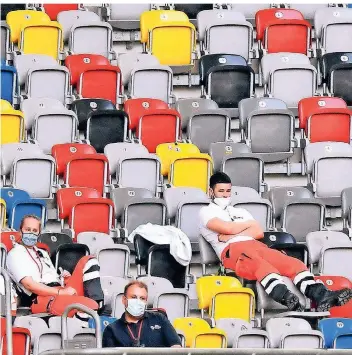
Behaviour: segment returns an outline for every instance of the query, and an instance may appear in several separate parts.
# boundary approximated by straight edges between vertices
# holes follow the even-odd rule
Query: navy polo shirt
[[[175,330],[167,318],[162,314],[155,312],[146,312],[143,318],[143,323],[140,338],[140,345],[144,347],[170,347],[176,345],[182,345],[179,337]],[[125,312],[121,318],[112,323],[106,327],[103,334],[102,345],[104,347],[135,347],[135,342],[128,331],[127,324],[128,324],[135,338],[137,338],[141,320],[136,323],[128,323],[125,318]]]

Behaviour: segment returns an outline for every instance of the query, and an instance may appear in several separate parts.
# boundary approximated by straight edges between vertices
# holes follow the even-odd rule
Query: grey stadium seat
[[[253,27],[250,23],[246,21],[245,16],[240,12],[229,10],[221,10],[216,9],[212,10],[208,10],[200,11],[197,16],[198,38],[201,43],[201,49],[204,54],[218,54],[223,53],[240,55],[247,60],[250,59],[253,48]],[[226,37],[226,41],[222,40]]]
[[[57,18],[57,22],[59,22],[62,27],[63,31],[63,38],[65,42],[68,42],[70,35],[72,26],[77,24],[78,23],[83,22],[87,23],[88,22],[95,22],[100,21],[100,17],[95,13],[90,11],[74,10],[71,10],[67,11],[63,11],[59,12]]]
[[[314,66],[311,65],[308,57],[302,54],[296,53],[286,53],[277,53],[267,54],[263,56],[261,63],[265,93],[267,95],[283,100],[289,108],[294,108],[298,106],[298,103],[302,98],[314,96],[317,88],[317,72]]]
[[[109,246],[101,248],[97,252],[97,259],[100,265],[100,276],[109,276],[126,278],[129,274],[130,262],[130,252],[129,248],[125,245],[121,244],[116,244],[113,246]]]
[[[134,68],[138,65],[144,65],[149,66],[160,65],[159,60],[154,56],[150,54],[144,53],[128,52],[119,54],[117,61],[117,66],[121,69],[123,85],[126,87],[129,82],[131,77],[131,73]],[[119,6],[118,4],[115,5]]]
[[[288,318],[275,318],[269,319],[266,325],[266,329],[269,335],[271,347],[273,348],[296,349],[317,349],[322,348],[323,342],[323,336],[321,332],[313,330],[308,322],[304,319],[287,317]]]
[[[342,217],[344,222],[344,226],[345,228],[350,227],[352,226],[352,187],[343,190],[341,195],[342,203],[341,207],[342,209]]]
[[[211,155],[213,162],[213,167],[215,172],[221,171],[223,160],[227,158],[227,157],[231,157],[238,156],[242,154],[251,153],[250,147],[244,143],[224,142],[218,142],[210,144],[210,150],[209,154]]]
[[[89,22],[91,21],[85,22],[82,21],[73,25],[71,28],[71,32],[69,40],[69,50],[70,54],[96,54],[104,56],[110,60],[115,59],[116,54],[113,50],[112,43],[112,29],[111,25],[105,22]],[[86,39],[89,38],[89,41]]]
[[[104,304],[112,306],[113,298],[114,294],[120,294],[124,292],[124,287],[128,284],[129,280],[121,277],[103,276],[101,278],[101,285],[104,295]]]
[[[234,204],[238,201],[255,200],[261,200],[261,198],[258,192],[252,188],[246,187],[236,186],[232,186],[231,193],[231,203]]]
[[[46,351],[51,350],[60,350],[62,347],[61,333],[50,330],[44,333],[43,333],[36,338],[33,347],[33,355],[38,355]]]
[[[149,276],[144,276],[138,277],[138,280],[144,282],[148,287],[148,301],[147,299],[148,306],[153,306],[157,296],[165,292],[171,292],[175,289],[174,288],[172,284],[168,279],[154,276],[147,275]]]
[[[219,265],[220,261],[214,250],[210,244],[205,240],[203,236],[199,235],[199,247],[201,259],[202,269],[202,274],[205,275],[207,274],[206,267],[209,265]]]
[[[268,8],[272,7],[270,3],[259,4],[245,3],[231,3],[227,5],[233,10],[241,12],[249,22],[253,23],[254,26],[255,24],[255,15],[257,11],[267,8]]]
[[[104,249],[113,246],[111,247],[115,246],[114,242],[111,236],[107,234],[98,232],[82,232],[77,235],[77,243],[88,245],[90,252],[91,255],[97,255],[100,249]]]
[[[59,66],[58,62],[52,57],[48,55],[36,54],[24,54],[20,55],[16,55],[14,58],[14,66],[16,67],[18,78],[18,82],[20,86],[25,85],[27,79],[28,71],[31,69],[44,66],[44,67],[51,66]]]
[[[30,331],[31,335],[31,341],[32,345],[33,345],[37,337],[46,332],[49,330],[47,323],[41,318],[29,315],[27,316],[20,316],[15,318],[14,325],[15,327],[19,327],[26,328]]]
[[[10,35],[10,29],[6,22],[7,21],[1,21],[1,48],[0,52],[1,56],[1,60],[7,61],[8,57],[8,56],[11,52]]]
[[[163,65],[148,65],[140,64],[135,66],[131,72],[131,76],[128,88],[129,96],[132,98],[148,98],[159,99],[169,104],[173,104],[174,98],[172,91],[173,87],[173,74],[170,67]]]
[[[21,106],[21,110],[24,114],[24,118],[26,130],[31,130],[35,119],[36,115],[43,110],[59,110],[65,108],[62,102],[58,100],[50,98],[29,98],[31,99],[26,99],[22,101]]]
[[[182,129],[186,129],[188,127],[188,123],[191,117],[201,111],[210,110],[215,110],[219,108],[216,102],[210,99],[200,98],[193,98],[189,99],[181,99],[177,100],[175,109],[180,113],[182,120]]]
[[[188,132],[187,136],[189,141],[196,145],[202,153],[209,153],[211,143],[230,141],[231,127],[231,119],[226,110],[216,109],[218,110],[207,110],[199,111],[191,116],[188,125]]]
[[[318,10],[323,9],[329,6],[329,4],[328,3],[324,4],[307,4],[299,3],[296,3],[292,4],[288,4],[288,8],[297,10],[301,12],[305,20],[310,21],[308,22],[313,22],[315,14]]]
[[[45,154],[50,154],[53,146],[57,144],[72,143],[78,140],[78,122],[76,114],[72,111],[62,108],[64,109],[43,109],[36,115],[32,131],[32,138],[37,142]]]

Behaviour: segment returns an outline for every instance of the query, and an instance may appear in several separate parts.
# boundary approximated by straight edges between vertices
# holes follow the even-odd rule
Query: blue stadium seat
[[[347,4],[348,9],[349,8],[352,8],[352,4]]]
[[[335,349],[352,349],[352,333],[348,333],[350,334],[344,334],[340,335],[335,338]]]
[[[4,61],[1,61],[1,99],[3,99],[11,103],[12,105],[14,102],[14,98],[18,91],[17,88],[17,72],[15,68],[11,66],[6,65]]]
[[[102,315],[101,317],[100,315],[101,331],[104,332],[105,328],[110,324],[116,321],[117,320],[115,317],[105,316]],[[95,329],[95,322],[93,318],[89,319],[88,324],[89,328],[91,328]]]
[[[352,348],[352,319],[344,318],[326,318],[328,319],[323,319],[319,321],[318,328],[322,332],[324,336],[325,348],[333,348],[335,339],[339,336],[345,334],[350,334],[350,337],[340,338],[342,339],[337,339],[337,344],[341,346],[345,346],[349,341],[350,349]]]
[[[18,200],[27,200],[31,198],[29,194],[24,190],[8,187],[4,187],[2,188],[1,189],[1,198],[5,200],[6,204],[6,212],[9,220],[11,220],[11,212],[13,208],[14,203]]]

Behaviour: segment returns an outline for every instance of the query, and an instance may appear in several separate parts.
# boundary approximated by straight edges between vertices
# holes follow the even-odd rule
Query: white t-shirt
[[[244,241],[253,240],[254,238],[244,235],[239,235],[233,238],[226,242],[222,242],[218,240],[218,233],[211,230],[206,227],[209,221],[214,218],[218,218],[226,222],[245,222],[250,220],[254,220],[251,214],[246,210],[241,208],[237,208],[230,206],[224,209],[212,202],[207,206],[201,208],[199,216],[200,218],[200,232],[203,237],[210,243],[218,256],[220,258],[223,251],[229,244],[236,242]]]
[[[61,283],[59,275],[57,273],[47,252],[41,249],[35,248],[26,248],[22,245],[16,243],[14,247],[10,251],[7,256],[7,269],[11,277],[26,294],[31,295],[31,292],[23,287],[20,282],[25,277],[32,277],[35,282],[46,284],[56,282]],[[38,256],[42,254],[42,257]]]

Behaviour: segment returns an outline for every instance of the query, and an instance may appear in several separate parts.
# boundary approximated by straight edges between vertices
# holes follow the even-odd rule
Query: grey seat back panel
[[[248,331],[246,330],[251,330],[252,328],[251,324],[241,319],[229,318],[221,318],[217,320],[216,321],[216,328],[223,330],[226,334],[228,347],[232,347],[234,343],[234,339],[238,333]]]
[[[343,52],[341,51],[352,52],[352,36],[351,38],[352,30],[352,18],[350,18],[348,24],[336,24],[328,26],[325,30],[325,53]]]
[[[310,4],[296,3],[294,4],[290,4],[289,7],[290,9],[294,9],[300,11],[305,19],[310,21],[314,20],[314,16],[317,11],[321,9],[323,9],[329,6],[326,2],[326,4]]]
[[[108,21],[113,27],[120,28],[126,30],[140,29],[140,17],[143,12],[151,10],[151,4],[146,3],[140,4],[134,4],[131,6],[128,4],[121,4],[109,3],[110,12],[110,16]]]
[[[351,267],[345,267],[350,264],[352,256],[352,242],[348,242],[350,243],[346,243],[346,247],[333,246],[323,249],[321,258],[319,261],[319,273],[327,275],[336,275],[345,277],[350,280],[352,279],[352,271]]]
[[[100,248],[101,249],[106,248],[112,246],[114,246],[114,242],[110,235],[104,233],[96,232],[82,232],[77,235],[77,241],[78,243],[88,245],[89,249],[91,255],[96,255]]]
[[[237,334],[233,342],[233,347],[236,348],[258,348],[260,349],[269,347],[268,335],[266,331],[254,329],[249,331],[244,331]]]
[[[19,316],[21,317],[16,317],[14,324],[15,327],[19,327],[26,328],[30,330],[31,336],[31,341],[32,345],[33,345],[35,341],[41,334],[46,332],[49,330],[48,326],[44,320],[40,318],[32,316]]]
[[[124,245],[116,245],[100,249],[97,254],[97,258],[100,265],[100,275],[104,276],[123,277],[121,278],[127,277],[129,270],[129,266],[130,262],[129,261],[130,253],[128,247]]]
[[[200,248],[201,261],[203,265],[218,264],[220,263],[219,259],[211,245],[205,240],[203,236],[199,235],[199,250]]]
[[[144,282],[148,287],[148,299],[147,301],[149,306],[153,306],[154,302],[157,300],[157,296],[163,293],[171,292],[175,289],[174,288],[172,284],[168,279],[154,276],[147,275],[149,276],[144,276],[138,277],[138,280]]]
[[[161,308],[166,310],[168,317],[169,321],[172,323],[176,318],[180,318],[187,317],[189,312],[189,296],[185,293],[172,291],[167,293],[164,293],[158,296],[154,302],[153,306],[156,308]]]
[[[111,305],[113,300],[112,299],[114,293],[123,293],[124,291],[124,287],[128,284],[128,280],[124,278],[119,277],[107,276],[101,276],[101,285],[104,295],[104,304],[108,304]]]
[[[51,332],[47,332],[39,336],[38,340],[36,340],[33,349],[33,355],[38,355],[46,351],[53,350],[58,350],[62,348],[61,341],[61,334],[59,333]]]
[[[259,4],[245,3],[231,3],[230,5],[232,10],[240,12],[244,15],[246,19],[254,19],[255,17],[256,12],[257,12],[262,9],[268,8],[272,7],[270,3]]]
[[[125,308],[122,302],[123,296],[123,292],[116,295],[115,296],[112,300],[112,316],[118,319],[121,318],[122,314],[125,312]]]
[[[6,23],[6,21],[1,21],[1,60],[6,60],[6,53],[8,52],[10,44],[9,39],[10,41],[10,31],[8,26]]]
[[[231,200],[232,204],[243,201],[250,200],[254,201],[255,200],[261,200],[261,198],[259,194],[256,190],[253,189],[248,187],[232,186],[231,193]]]
[[[286,336],[285,337],[282,344],[282,348],[289,349],[320,349],[322,346],[322,339],[323,341],[322,335],[319,331],[309,330],[311,331],[306,330],[304,334],[300,333],[298,334],[294,334],[290,333],[282,336]]]

